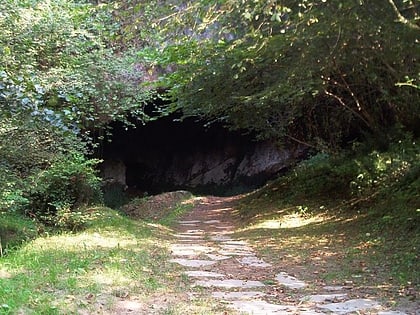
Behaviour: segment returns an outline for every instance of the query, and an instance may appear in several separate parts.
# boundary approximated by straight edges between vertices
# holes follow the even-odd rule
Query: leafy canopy
[[[151,66],[169,69],[158,84],[168,88],[173,103],[167,110],[182,110],[186,116],[195,116],[221,121],[236,129],[252,130],[262,138],[288,139],[313,145],[319,148],[338,147],[345,141],[356,139],[368,134],[381,138],[391,126],[399,125],[408,130],[415,131],[419,116],[419,72],[418,63],[419,5],[414,1],[356,1],[352,0],[330,1],[326,0],[274,1],[203,1],[188,1],[154,2],[148,5],[141,1],[131,1],[125,7],[125,15],[131,9],[136,11],[129,24],[122,28],[124,34],[144,34],[144,22],[136,18],[144,12],[149,18],[147,22],[149,39],[140,43],[142,56],[148,56]],[[150,10],[152,6],[159,6],[156,11]]]

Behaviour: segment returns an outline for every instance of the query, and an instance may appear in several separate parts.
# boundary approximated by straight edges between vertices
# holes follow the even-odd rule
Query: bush
[[[17,212],[23,209],[28,205],[29,201],[24,195],[23,187],[23,183],[21,179],[17,177],[13,170],[4,163],[0,163],[0,211],[6,211]]]
[[[79,207],[102,201],[102,196],[100,186],[100,180],[94,167],[100,161],[96,160],[89,160],[80,154],[73,154],[69,155],[65,155],[56,161],[48,168],[32,178],[33,186],[29,196],[30,202],[30,210],[32,214],[46,222],[52,224],[59,223],[63,225],[62,220],[67,216],[59,215],[67,211],[72,211],[79,208]]]
[[[9,117],[0,114],[0,165],[0,212],[4,212],[20,214],[28,214],[32,217],[43,221],[54,226],[63,227],[74,229],[77,221],[83,221],[76,215],[65,213],[67,211],[78,213],[78,208],[95,202],[102,201],[100,182],[95,170],[98,160],[88,159],[83,155],[87,153],[86,144],[75,133],[67,131],[44,121],[38,117],[33,117],[26,113],[22,113]]]
[[[350,196],[359,197],[371,195],[372,193],[389,192],[390,190],[409,189],[415,192],[419,187],[419,167],[417,162],[420,157],[419,149],[415,142],[410,137],[389,145],[388,151],[383,152],[376,150],[372,150],[367,154],[365,148],[358,148],[358,151],[345,152],[341,155],[333,156],[323,153],[319,153],[304,161],[294,170],[292,184],[298,188],[294,191],[304,192],[306,196],[311,196],[321,194],[339,194],[350,197]]]
[[[309,159],[301,163],[296,169],[294,174],[295,178],[294,183],[299,187],[298,191],[303,191],[307,195],[316,195],[320,193],[339,194],[347,194],[349,191],[349,185],[357,172],[357,166],[353,161],[345,160],[343,161],[343,157],[333,157],[324,153],[318,153]]]

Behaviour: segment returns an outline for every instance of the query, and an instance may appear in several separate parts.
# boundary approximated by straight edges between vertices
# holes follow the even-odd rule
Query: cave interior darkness
[[[240,182],[219,183],[204,185],[192,185],[185,183],[175,182],[169,179],[167,174],[169,169],[179,169],[177,178],[186,176],[191,173],[191,169],[197,167],[197,161],[193,160],[199,158],[208,160],[215,159],[223,154],[240,160],[256,143],[251,135],[227,129],[217,122],[206,127],[204,122],[191,118],[181,120],[175,115],[170,115],[144,124],[137,123],[135,128],[129,127],[122,123],[118,122],[111,123],[112,134],[102,144],[100,158],[104,160],[118,160],[123,162],[126,168],[125,175],[127,185],[129,189],[153,194],[182,189],[204,194],[210,194],[227,195],[226,191],[248,191],[263,184],[267,178],[255,178]]]

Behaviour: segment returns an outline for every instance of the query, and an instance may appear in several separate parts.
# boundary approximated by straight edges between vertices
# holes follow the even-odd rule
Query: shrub
[[[24,186],[22,180],[18,177],[16,175],[11,168],[4,163],[0,163],[0,212],[3,211],[17,212],[23,209],[27,205],[29,201],[24,195],[23,186]]]
[[[304,161],[294,170],[291,181],[296,188],[295,191],[302,192],[309,196],[317,195],[322,193],[335,194],[358,197],[367,196],[373,193],[387,192],[401,189],[415,191],[419,188],[419,170],[418,161],[420,157],[419,149],[415,142],[409,136],[405,139],[389,144],[388,150],[384,152],[371,149],[369,153],[366,153],[366,148],[358,148],[358,151],[344,152],[341,155],[333,156],[323,153],[319,153]]]
[[[301,163],[296,169],[294,173],[295,179],[293,184],[299,186],[299,191],[305,192],[306,195],[315,195],[321,193],[339,194],[348,193],[350,183],[354,176],[357,172],[355,163],[352,161],[346,161],[343,164],[342,157],[334,157],[324,153],[318,153],[309,159]]]
[[[97,175],[94,167],[100,161],[86,159],[82,154],[71,154],[62,156],[49,167],[32,178],[33,187],[30,193],[30,211],[37,217],[48,223],[53,223],[64,218],[61,214],[66,209],[66,211],[72,211],[82,206],[101,201],[102,197],[100,187],[100,180]]]

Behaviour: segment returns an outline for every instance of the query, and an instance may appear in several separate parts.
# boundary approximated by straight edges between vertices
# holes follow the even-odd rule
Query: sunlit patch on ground
[[[0,269],[0,279],[1,279],[4,278],[2,279],[10,278],[12,275],[8,272],[5,270]]]
[[[106,270],[102,270],[98,272],[96,272],[86,277],[87,278],[91,281],[98,284],[102,286],[108,286],[113,285],[111,286],[120,285],[129,286],[133,279],[126,276],[121,270],[113,269],[110,269]]]
[[[305,226],[310,224],[323,222],[326,219],[325,216],[320,215],[308,216],[302,215],[298,213],[294,213],[290,214],[284,215],[280,217],[271,219],[261,220],[257,223],[249,226],[243,230],[264,229],[289,229],[301,227]]]

